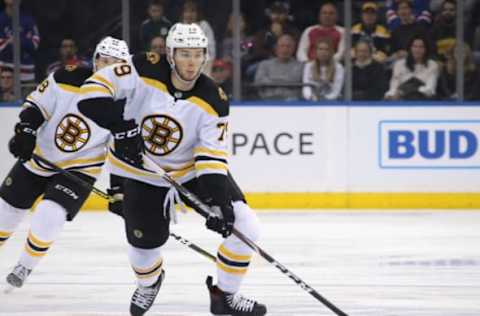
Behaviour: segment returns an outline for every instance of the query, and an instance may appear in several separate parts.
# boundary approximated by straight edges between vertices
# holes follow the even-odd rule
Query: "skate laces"
[[[146,308],[150,306],[153,300],[154,300],[159,289],[158,290],[156,286],[151,286],[153,287],[138,287],[133,296],[132,301],[135,305],[139,306],[146,309]]]
[[[31,270],[27,269],[27,268],[20,264],[17,264],[14,268],[12,272],[12,274],[13,274],[23,281],[26,279],[29,274]]]
[[[228,303],[233,310],[249,312],[253,311],[254,305],[255,305],[255,301],[251,299],[247,298],[240,294],[236,293],[237,294],[227,294],[226,297]]]

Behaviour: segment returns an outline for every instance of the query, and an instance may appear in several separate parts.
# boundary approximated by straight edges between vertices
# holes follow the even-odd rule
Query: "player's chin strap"
[[[168,191],[166,195],[163,207],[164,207],[164,214],[165,218],[169,217],[172,220],[174,224],[178,224],[178,220],[176,208],[176,204],[180,205],[180,209],[183,213],[187,213],[186,206],[182,200],[179,193],[176,189],[176,188],[172,186]]]

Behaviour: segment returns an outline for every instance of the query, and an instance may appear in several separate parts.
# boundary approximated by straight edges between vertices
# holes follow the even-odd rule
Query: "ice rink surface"
[[[261,247],[349,315],[368,316],[480,316],[480,212],[377,211],[279,212],[259,213],[263,226]],[[63,233],[31,276],[24,287],[8,295],[0,292],[0,316],[127,316],[130,297],[135,288],[134,277],[127,260],[122,220],[114,215],[103,212],[84,212],[79,214],[75,222],[67,224]],[[171,238],[165,248],[166,278],[155,304],[147,315],[180,316],[208,316],[209,301],[204,279],[209,274],[215,275],[215,264]],[[269,315],[286,316],[335,315],[263,259],[256,256],[241,292],[268,305]],[[193,212],[180,216],[180,223],[171,227],[173,232],[177,233],[214,253],[221,239],[204,228],[202,219]],[[2,284],[18,258],[28,231],[30,217],[27,218],[18,231],[0,250],[0,275]]]

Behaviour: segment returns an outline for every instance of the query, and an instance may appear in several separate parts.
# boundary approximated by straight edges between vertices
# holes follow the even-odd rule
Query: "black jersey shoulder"
[[[77,67],[67,66],[55,71],[53,76],[56,83],[59,84],[65,84],[74,86],[78,87],[82,86],[83,82],[93,74],[91,69],[83,67]]]
[[[201,99],[208,103],[215,111],[220,117],[227,116],[229,115],[229,103],[228,98],[224,91],[210,78],[202,73],[198,79],[192,91],[191,90],[192,95]]]
[[[132,58],[132,62],[140,77],[145,77],[151,79],[157,80],[161,82],[165,83],[169,75],[170,71],[170,66],[167,61],[165,56],[161,56],[156,53],[152,52],[144,52],[136,54]]]

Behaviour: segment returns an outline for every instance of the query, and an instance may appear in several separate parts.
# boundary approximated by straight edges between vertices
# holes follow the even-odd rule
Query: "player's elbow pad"
[[[111,129],[111,127],[115,125],[115,123],[122,120],[122,116],[118,114],[115,103],[112,98],[94,98],[92,99],[87,99],[83,100],[78,103],[78,108],[81,113],[89,118],[102,128]]]
[[[204,174],[199,177],[198,180],[202,196],[205,196],[209,204],[221,206],[226,205],[230,201],[230,197],[228,193],[227,176],[219,174]]]
[[[20,112],[19,116],[21,121],[21,122],[25,122],[30,124],[32,128],[37,129],[42,125],[45,120],[45,119],[40,111],[40,110],[35,107],[31,106],[29,106]]]

